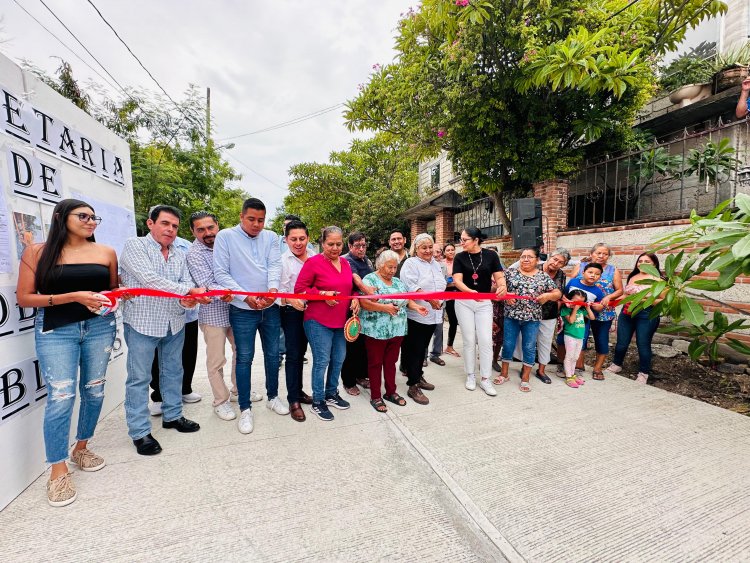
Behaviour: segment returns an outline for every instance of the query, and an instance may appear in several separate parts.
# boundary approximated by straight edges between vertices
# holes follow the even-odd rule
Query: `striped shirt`
[[[187,254],[191,247],[190,241],[178,236],[173,243],[174,247],[186,254]],[[197,305],[191,309],[187,309],[185,313],[186,317],[186,323],[193,322],[199,319],[199,311],[202,305]],[[202,284],[198,284],[199,287],[202,287]]]
[[[187,254],[187,262],[190,275],[199,287],[205,287],[209,290],[224,289],[216,282],[213,271],[213,249],[207,246],[197,239],[192,244]],[[199,324],[217,327],[229,327],[229,304],[222,301],[218,297],[214,297],[211,304],[200,306],[198,317]]]
[[[166,261],[161,251],[161,246],[149,234],[143,237],[135,237],[127,240],[120,257],[120,268],[122,283],[125,287],[158,289],[182,295],[186,295],[191,288],[195,287],[187,268],[185,254],[170,244]],[[142,334],[154,337],[165,337],[170,330],[175,335],[185,327],[185,310],[176,299],[138,296],[123,303],[123,321]]]

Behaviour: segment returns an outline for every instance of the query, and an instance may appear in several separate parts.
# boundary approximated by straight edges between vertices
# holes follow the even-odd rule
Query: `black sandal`
[[[384,399],[390,402],[399,406],[406,406],[407,403],[406,403],[405,399],[395,392],[394,394],[390,395],[386,395],[385,394]]]
[[[551,379],[545,374],[540,373],[537,369],[535,376],[535,377],[541,381],[546,384],[551,384]]]
[[[382,399],[378,399],[376,400],[371,400],[370,403],[377,412],[381,413],[385,413],[387,412],[387,408]]]

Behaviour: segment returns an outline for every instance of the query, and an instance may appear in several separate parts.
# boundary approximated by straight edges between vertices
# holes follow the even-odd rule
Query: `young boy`
[[[602,266],[597,263],[588,263],[585,268],[580,278],[575,278],[569,281],[566,287],[566,293],[576,289],[580,290],[586,295],[588,303],[591,303],[590,309],[596,313],[600,312],[603,308],[603,305],[597,305],[605,296],[603,292],[596,284],[603,272]],[[557,356],[560,363],[563,364],[566,356],[566,352],[562,332],[557,339]],[[583,352],[582,350],[576,364],[576,371],[582,374],[583,370]],[[583,340],[584,349],[589,333],[589,323],[586,319],[586,331]],[[557,374],[561,377],[565,377],[564,370],[560,370]]]

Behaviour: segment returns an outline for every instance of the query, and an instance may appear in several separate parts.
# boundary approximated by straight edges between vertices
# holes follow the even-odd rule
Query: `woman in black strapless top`
[[[76,493],[66,463],[69,459],[84,471],[97,471],[105,465],[104,460],[87,449],[87,442],[92,437],[101,411],[106,371],[116,332],[115,315],[101,316],[95,313],[102,306],[102,300],[95,294],[118,287],[117,259],[114,249],[94,242],[93,233],[101,218],[96,216],[92,207],[81,200],[67,199],[57,204],[54,210],[47,243],[28,247],[21,259],[16,299],[21,307],[36,307],[35,345],[41,371],[47,386],[47,398],[44,421],[44,434],[47,462],[51,464],[51,475],[47,485],[48,501],[53,506],[63,506],[75,501]],[[81,397],[75,446],[69,457],[68,450],[71,420],[76,392],[76,383],[80,367],[78,387]]]

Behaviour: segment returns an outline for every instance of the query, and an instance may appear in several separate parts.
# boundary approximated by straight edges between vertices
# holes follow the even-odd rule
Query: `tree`
[[[346,122],[352,130],[378,130],[409,145],[418,159],[435,155],[444,148],[466,184],[493,196],[502,215],[507,197],[526,193],[533,182],[568,175],[580,166],[585,144],[599,140],[603,150],[624,148],[632,138],[631,123],[656,88],[656,60],[684,38],[684,32],[704,19],[727,10],[724,2],[695,0],[678,3],[668,0],[643,0],[639,2],[588,0],[424,0],[418,10],[411,10],[399,21],[395,62],[384,66],[376,65],[367,85],[362,85],[360,94],[348,103]],[[506,228],[510,228],[508,217],[502,217]]]
[[[704,292],[715,293],[732,287],[739,275],[750,275],[750,195],[740,193],[734,199],[734,209],[730,208],[731,200],[725,201],[704,217],[692,210],[690,226],[656,241],[654,250],[673,253],[666,258],[663,279],[640,281],[644,289],[625,300],[632,303],[631,310],[633,314],[653,305],[651,316],[669,315],[672,322],[660,331],[667,333],[683,333],[692,339],[688,352],[694,360],[706,353],[714,364],[718,362],[720,341],[729,333],[750,328],[750,320],[743,317],[730,323],[725,313],[716,310],[709,319],[696,298],[718,301]],[[728,338],[729,347],[750,356],[750,347],[740,340]],[[640,266],[643,271],[658,277],[658,271],[651,266]],[[719,272],[716,279],[699,277],[706,272]],[[697,244],[700,250],[689,252],[685,249],[692,250]],[[747,317],[747,313],[738,309],[740,315]],[[654,305],[658,297],[663,297],[662,301]]]
[[[357,230],[364,232],[373,243],[385,243],[392,229],[403,228],[402,212],[417,202],[417,163],[405,145],[386,143],[384,135],[379,135],[372,139],[353,141],[349,150],[331,153],[328,163],[300,163],[291,167],[289,193],[284,200],[284,212],[299,215],[307,224],[313,239],[317,237],[323,227],[330,225],[338,225],[346,232]]]

